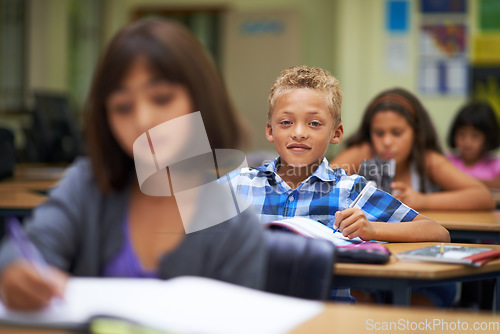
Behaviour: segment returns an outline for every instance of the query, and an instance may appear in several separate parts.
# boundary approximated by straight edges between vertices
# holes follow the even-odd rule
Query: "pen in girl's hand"
[[[48,279],[48,266],[45,260],[39,251],[34,244],[33,244],[23,228],[17,218],[12,216],[7,219],[7,229],[9,238],[13,246],[19,255],[33,265],[40,275],[40,276],[46,280]]]

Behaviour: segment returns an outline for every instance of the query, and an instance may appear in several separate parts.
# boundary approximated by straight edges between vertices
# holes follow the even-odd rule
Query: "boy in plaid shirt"
[[[329,144],[338,144],[343,136],[343,127],[340,114],[342,98],[342,93],[337,79],[326,70],[301,66],[287,69],[274,82],[269,97],[268,121],[266,127],[266,136],[269,141],[274,143],[279,155],[274,161],[256,168],[248,167],[233,171],[227,175],[237,195],[249,200],[263,223],[295,216],[307,217],[321,222],[329,227],[338,229],[345,236],[350,238],[359,237],[364,240],[376,240],[394,242],[409,242],[432,241],[449,242],[449,232],[440,225],[405,205],[387,193],[377,189],[371,189],[354,209],[348,207],[368,182],[360,175],[347,175],[343,168],[332,169],[324,157]],[[387,222],[401,222],[401,224],[384,224]]]
[[[248,167],[233,171],[220,180],[229,180],[237,196],[249,201],[263,223],[295,216],[307,217],[321,222],[331,228],[339,230],[345,237],[394,242],[412,242],[429,241],[450,242],[449,233],[442,226],[405,205],[391,195],[375,188],[370,189],[354,208],[348,208],[368,182],[360,175],[347,175],[343,169],[332,169],[326,159],[325,154],[329,144],[338,144],[343,136],[343,127],[340,113],[341,109],[342,95],[337,79],[326,70],[301,66],[287,69],[281,73],[272,86],[269,98],[268,121],[266,127],[266,136],[269,141],[274,143],[279,156],[272,162],[256,168]]]

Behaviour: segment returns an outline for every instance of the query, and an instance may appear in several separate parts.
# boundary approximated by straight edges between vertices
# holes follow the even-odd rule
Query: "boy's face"
[[[336,125],[329,109],[323,93],[308,89],[293,89],[278,97],[266,128],[266,136],[269,141],[274,143],[283,163],[292,167],[304,167],[320,163],[324,157],[329,144],[338,144],[343,137],[343,128],[341,124]]]

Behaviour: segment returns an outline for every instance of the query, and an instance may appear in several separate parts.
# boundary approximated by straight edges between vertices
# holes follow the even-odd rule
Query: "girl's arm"
[[[430,179],[443,190],[442,191],[428,194],[424,194],[424,199],[422,207],[418,209],[438,210],[442,209],[447,210],[468,210],[493,209],[495,204],[488,188],[478,180],[474,179],[458,169],[441,154],[434,152],[428,152],[426,156],[426,168]]]
[[[372,240],[392,242],[427,242],[431,241],[438,242],[450,242],[449,232],[439,224],[426,216],[419,214],[410,222],[391,223],[383,222],[369,222],[361,210],[356,208],[349,208],[336,214],[335,224],[334,228],[338,228],[341,233],[346,237],[351,238],[359,237],[364,240]]]
[[[362,144],[353,146],[343,151],[334,158],[330,163],[332,168],[341,168],[345,170],[349,175],[354,174],[358,174],[360,166],[363,160],[370,159],[373,157],[373,153],[369,143],[364,143]]]
[[[481,180],[481,182],[485,184],[488,188],[500,189],[500,176],[499,174],[496,178],[489,180]]]

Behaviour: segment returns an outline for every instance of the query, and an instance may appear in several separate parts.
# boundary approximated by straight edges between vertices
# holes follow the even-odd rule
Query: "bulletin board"
[[[421,0],[420,5],[421,14],[419,41],[419,90],[423,95],[432,96],[465,96],[468,92],[469,73],[467,53],[468,49],[468,31],[466,21],[467,6],[465,0],[434,1],[430,0]]]

